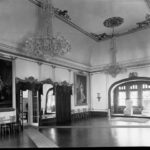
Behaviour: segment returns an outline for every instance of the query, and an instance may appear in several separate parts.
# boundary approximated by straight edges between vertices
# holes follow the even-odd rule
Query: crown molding
[[[20,50],[17,48],[13,46],[10,46],[6,44],[0,43],[0,57],[11,58],[13,57],[23,59],[32,61],[36,62],[40,62],[44,64],[53,65],[60,67],[69,69],[74,70],[84,71],[89,73],[104,72],[104,68],[110,64],[97,65],[93,66],[91,66],[82,64],[74,61],[59,57],[52,58],[49,60],[45,60],[29,56],[26,55],[19,52]],[[117,62],[124,67],[128,68],[126,69],[139,68],[146,67],[150,66],[150,57],[146,57],[144,58],[134,59],[126,61],[123,61]]]
[[[70,60],[68,60],[64,58],[59,57],[51,58],[46,60],[39,58],[31,56],[25,55],[25,54],[18,51],[22,51],[20,49],[13,46],[8,45],[3,43],[0,43],[0,56],[3,57],[13,57],[22,58],[28,60],[33,60],[31,61],[39,62],[51,65],[59,66],[65,68],[69,68],[69,69],[82,71],[89,72],[89,68],[91,68],[87,65],[86,65]]]
[[[126,61],[121,61],[117,63],[128,69],[137,68],[141,68],[150,66],[150,57],[146,57],[144,58],[134,59]],[[100,65],[92,66],[90,69],[90,73],[103,72],[104,72],[104,68],[109,65],[111,64],[102,64],[104,65]]]
[[[69,19],[68,20],[65,16],[64,18],[63,16],[58,14],[57,11],[54,11],[54,13],[55,17],[67,24],[74,28],[75,29],[79,31],[85,35],[89,37],[95,41],[99,42],[97,41],[100,41],[92,34],[86,31],[74,23]],[[41,7],[41,2],[37,0],[29,0],[29,1],[39,7]]]

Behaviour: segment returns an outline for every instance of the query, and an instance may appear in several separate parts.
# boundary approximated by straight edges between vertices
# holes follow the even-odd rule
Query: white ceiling
[[[104,27],[103,23],[107,18],[114,17],[118,16],[124,18],[124,23],[120,26],[115,29],[116,33],[122,33],[135,27],[137,22],[145,21],[145,15],[150,11],[146,2],[146,0],[53,0],[54,7],[63,10],[67,10],[72,22],[81,28],[85,31],[89,33],[94,33],[99,34],[104,33],[111,34],[112,30],[108,28]],[[37,6],[28,0],[0,0],[0,43],[17,47],[19,44],[27,35],[35,32],[38,23]],[[63,57],[62,58],[85,65],[90,66],[96,66],[105,64],[110,63],[110,40],[99,42],[94,41],[93,39],[87,36],[61,20],[57,18],[54,18],[54,29],[55,33],[60,32],[71,42],[72,48],[71,52]],[[145,57],[150,57],[150,51],[149,53],[150,46],[149,42],[150,36],[149,29],[144,30],[146,31],[142,31],[128,35],[123,36],[117,39],[117,43],[118,51],[117,56],[119,61],[124,61],[141,59],[145,59]],[[130,52],[133,54],[131,58]]]
[[[123,32],[131,28],[135,27],[137,22],[140,22],[145,20],[145,15],[150,12],[149,11],[148,7],[145,1],[146,0],[53,0],[53,2],[54,6],[59,8],[63,10],[65,9],[67,10],[72,22],[79,26],[90,33],[98,33],[96,34],[102,33],[106,33],[111,34],[112,30],[110,28],[104,27],[103,22],[108,18],[113,17],[117,17],[115,16],[121,17],[124,19],[124,23],[120,26],[116,28],[116,32]]]

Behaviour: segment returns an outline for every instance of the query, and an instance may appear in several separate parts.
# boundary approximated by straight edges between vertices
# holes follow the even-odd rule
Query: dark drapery
[[[56,86],[55,87],[56,103],[56,124],[59,125],[67,124],[71,122],[71,98],[72,90],[72,86],[62,85],[58,85]]]

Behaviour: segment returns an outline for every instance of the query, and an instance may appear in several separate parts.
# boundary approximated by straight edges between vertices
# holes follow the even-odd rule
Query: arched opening
[[[127,102],[131,101],[132,103],[132,114],[129,115],[138,116],[149,117],[150,115],[150,78],[146,77],[130,77],[113,83],[109,89],[108,98],[109,96],[109,108],[112,116],[113,115],[125,115],[125,108],[127,108]]]
[[[46,101],[45,106],[46,104],[45,109],[45,114],[49,114],[50,118],[55,118],[56,116],[56,102],[54,92],[53,90],[55,89],[51,88],[47,91],[46,96]]]

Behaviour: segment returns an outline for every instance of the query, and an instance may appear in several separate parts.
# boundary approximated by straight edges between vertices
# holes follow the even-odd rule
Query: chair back
[[[3,124],[4,123],[5,117],[0,117],[0,124]]]
[[[10,116],[10,122],[16,122],[16,116]]]

